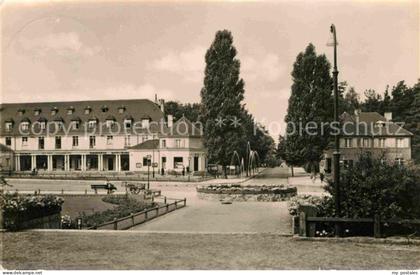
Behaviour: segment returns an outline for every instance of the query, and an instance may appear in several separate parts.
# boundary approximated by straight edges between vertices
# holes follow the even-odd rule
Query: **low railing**
[[[167,200],[171,200],[171,199],[164,197],[164,204],[153,208],[146,209],[140,212],[132,214],[129,216],[118,219],[101,224],[90,227],[87,229],[97,230],[95,229],[108,230],[125,230],[137,225],[144,223],[155,218],[166,214],[186,206],[186,198],[182,199],[174,199],[174,201],[170,203],[167,203]]]
[[[382,219],[379,215],[375,215],[374,218],[348,218],[328,217],[324,217],[308,216],[305,212],[301,212],[299,218],[299,236],[314,237],[316,234],[316,227],[317,223],[328,223],[334,225],[335,228],[339,228],[346,224],[367,224],[372,226],[373,231],[373,235],[375,238],[379,238],[383,237],[383,232],[384,224],[391,225],[398,225],[405,226],[420,227],[420,219],[402,219],[398,218],[388,219]],[[413,232],[416,233],[420,233],[420,232]]]

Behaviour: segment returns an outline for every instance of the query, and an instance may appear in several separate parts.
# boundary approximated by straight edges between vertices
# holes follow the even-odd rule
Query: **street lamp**
[[[332,36],[332,40],[326,45],[334,47],[334,60],[333,73],[332,71],[333,76],[334,86],[333,85],[334,91],[334,124],[338,126],[339,125],[338,102],[338,81],[337,58],[337,46],[338,44],[336,34],[336,29],[334,25],[335,24],[331,24],[330,31]],[[335,202],[336,216],[340,217],[341,213],[340,192],[340,165],[339,167],[340,156],[339,133],[334,136],[335,138],[335,150],[333,154],[334,169],[333,178],[335,186]],[[336,227],[336,236],[340,236],[341,232],[339,224],[337,222]]]

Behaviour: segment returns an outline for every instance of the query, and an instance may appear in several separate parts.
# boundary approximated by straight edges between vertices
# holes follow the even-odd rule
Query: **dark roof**
[[[7,146],[3,144],[0,144],[0,152],[13,152],[13,150]]]
[[[111,115],[115,117],[117,123],[123,123],[125,117],[131,117],[135,122],[140,120],[144,117],[150,117],[152,121],[159,121],[163,118],[163,114],[158,104],[146,99],[135,99],[131,100],[109,100],[87,101],[57,102],[22,103],[8,103],[0,104],[0,135],[19,135],[19,125],[15,125],[10,133],[5,130],[5,122],[13,118],[19,123],[24,117],[31,121],[37,121],[40,116],[35,115],[34,110],[41,109],[42,116],[48,121],[53,121],[56,116],[52,115],[50,110],[56,107],[65,121],[65,128],[68,128],[68,123],[75,117],[79,118],[82,124],[86,122],[93,117],[98,118],[99,122],[105,122],[107,117]],[[70,116],[64,111],[71,107],[74,107],[74,111]],[[24,116],[19,116],[18,111],[20,109],[26,110]],[[71,130],[72,133],[77,132],[83,132],[83,126],[79,129]],[[84,111],[86,107],[91,108],[91,112],[86,115]],[[102,112],[102,108],[105,104],[108,108],[108,112]],[[124,105],[125,111],[121,113],[117,109]],[[120,131],[124,131],[122,126]]]
[[[157,139],[151,139],[153,140],[148,140],[144,142],[131,147],[128,149],[141,150],[147,150],[158,149],[159,145],[159,140]]]
[[[165,135],[167,136],[182,136],[197,137],[201,137],[202,135],[202,131],[189,120],[185,117],[184,116],[175,122],[171,128],[166,128],[163,133],[169,133]]]
[[[345,112],[340,116],[340,118],[342,125],[342,135],[345,136],[412,136],[413,134],[407,130],[401,127],[395,122],[389,121],[383,116],[376,112],[360,112],[358,116],[349,114]]]

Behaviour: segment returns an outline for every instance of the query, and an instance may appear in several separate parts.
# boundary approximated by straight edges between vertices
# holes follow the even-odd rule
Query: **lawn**
[[[10,269],[394,269],[418,269],[420,265],[420,246],[376,244],[366,244],[328,241],[324,242],[297,241],[289,237],[284,237],[274,234],[223,234],[147,233],[129,231],[119,232],[82,231],[70,232],[66,231],[50,232],[29,232],[3,233],[3,267]]]
[[[84,197],[80,196],[60,196],[64,198],[64,203],[62,207],[61,215],[69,215],[73,218],[76,218],[80,213],[84,212],[88,215],[97,212],[101,212],[115,207],[116,205],[102,201],[103,196],[88,196]]]

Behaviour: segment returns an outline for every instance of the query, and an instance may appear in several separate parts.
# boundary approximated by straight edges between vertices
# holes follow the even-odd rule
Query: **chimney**
[[[384,116],[387,122],[388,121],[392,121],[392,112],[386,112],[385,111]]]
[[[155,103],[158,104],[158,98],[156,93],[155,96]]]
[[[168,115],[167,118],[167,124],[169,128],[173,127],[173,115]]]

